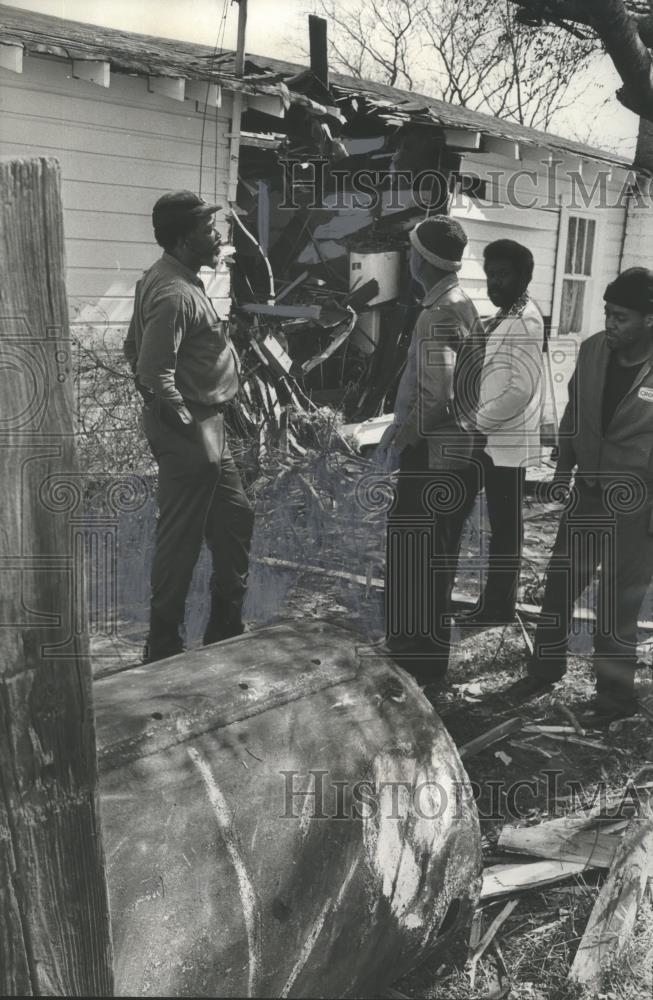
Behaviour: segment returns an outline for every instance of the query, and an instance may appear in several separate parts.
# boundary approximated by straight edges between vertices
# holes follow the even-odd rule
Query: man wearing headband
[[[386,432],[380,446],[381,456],[391,448],[400,458],[396,504],[389,518],[386,581],[387,644],[398,662],[426,684],[444,677],[448,662],[450,637],[451,599],[463,526],[478,489],[477,465],[471,459],[475,437],[467,429],[476,401],[479,366],[482,362],[483,328],[474,305],[460,287],[457,277],[467,239],[459,223],[445,215],[424,220],[411,232],[410,266],[412,275],[423,288],[422,311],[418,317],[396,397],[394,422]],[[421,528],[428,536],[428,552],[415,543],[413,534]]]
[[[211,550],[213,564],[210,613],[204,636],[205,645],[242,633],[241,607],[246,584],[253,515],[225,437],[224,407],[239,391],[238,361],[225,325],[219,318],[199,276],[200,267],[217,267],[221,243],[213,218],[221,206],[208,204],[188,190],[165,194],[155,203],[152,214],[155,239],[165,252],[137,283],[133,316],[123,349],[144,400],[143,427],[159,469],[157,498],[159,510],[151,578],[152,589],[149,632],[144,662],[152,662],[181,652],[186,598],[203,539]]]
[[[524,684],[531,692],[558,681],[566,671],[566,648],[575,601],[590,583],[600,562],[601,570],[596,604],[597,624],[594,640],[594,663],[597,695],[593,707],[593,718],[607,720],[634,715],[638,709],[635,686],[638,615],[653,573],[653,270],[638,267],[624,271],[605,290],[605,330],[582,342],[576,368],[569,385],[569,400],[560,427],[559,459],[554,484],[568,486],[575,469],[574,491],[568,498],[548,568],[541,620],[535,635],[534,652]]]

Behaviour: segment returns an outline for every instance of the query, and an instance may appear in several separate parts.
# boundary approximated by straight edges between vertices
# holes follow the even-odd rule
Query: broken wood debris
[[[584,728],[583,728],[574,714],[568,707],[561,702],[556,700],[552,703],[556,709],[567,718],[573,727],[577,735],[583,737],[587,734]]]
[[[497,865],[491,866],[484,871],[480,897],[481,901],[548,885],[569,878],[582,872],[587,866],[581,862],[547,860],[543,861],[519,864]]]
[[[521,718],[515,717],[500,724],[466,744],[459,748],[459,754],[463,759],[472,757],[494,743],[521,730],[524,724]]]
[[[607,744],[599,740],[595,740],[577,736],[573,734],[541,733],[541,735],[551,740],[585,746],[600,750],[608,750]]]
[[[500,925],[510,914],[524,891],[548,887],[580,875],[589,868],[607,869],[609,873],[600,889],[568,976],[569,980],[595,990],[602,989],[607,973],[622,953],[634,927],[639,905],[647,892],[653,894],[653,816],[649,796],[645,796],[635,816],[628,818],[606,816],[604,808],[593,807],[585,817],[570,815],[531,825],[505,825],[501,831],[497,843],[499,850],[541,858],[537,861],[508,863],[491,863],[484,869],[480,903],[490,903],[506,896],[513,897],[481,936],[482,908],[478,910],[473,943],[470,943],[470,961],[476,956],[472,969],[472,983],[480,953],[490,945]],[[527,932],[524,937],[534,937],[554,931],[564,919],[564,911],[559,911],[558,919],[550,920]],[[584,884],[565,888],[567,893],[591,894],[591,888]]]
[[[509,745],[515,748],[538,754],[546,759],[552,759],[554,755],[533,743],[529,743],[521,741],[509,741]]]
[[[508,902],[499,913],[495,917],[478,943],[471,953],[469,958],[470,966],[470,982],[473,987],[475,981],[476,967],[479,960],[493,941],[500,927],[507,919],[518,904],[518,900],[516,899]]]
[[[568,979],[594,989],[600,989],[604,976],[611,964],[622,953],[634,926],[637,911],[646,889],[653,852],[653,816],[648,802],[641,816],[632,819],[615,855],[609,874],[599,893],[570,971]]]
[[[607,826],[596,822],[596,818],[581,818],[563,817],[527,827],[507,825],[502,828],[498,841],[498,847],[507,851],[550,859],[583,863],[590,867],[610,867],[619,841],[608,834],[608,830],[623,829],[624,823],[619,821]]]

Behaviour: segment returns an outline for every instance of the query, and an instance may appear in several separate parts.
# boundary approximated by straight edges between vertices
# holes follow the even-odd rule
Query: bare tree
[[[332,0],[316,0],[314,7],[328,19],[331,28],[330,55],[333,66],[358,78],[368,78],[409,89],[421,90],[443,100],[538,128],[548,128],[555,113],[571,104],[570,87],[578,71],[586,64],[597,45],[590,39],[580,39],[553,26],[537,33],[516,22],[509,0],[357,0],[343,7]]]
[[[341,5],[335,0],[317,0],[314,9],[328,19],[330,29],[329,48],[331,65],[357,78],[379,80],[391,86],[413,89],[412,59],[419,44],[419,19],[428,6],[427,0],[361,0],[356,4]]]
[[[512,5],[517,7],[516,20],[523,25],[547,30],[547,25],[554,24],[564,29],[572,36],[580,40],[599,39],[603,47],[612,60],[624,84],[616,96],[624,106],[649,121],[653,120],[653,0],[508,0]]]

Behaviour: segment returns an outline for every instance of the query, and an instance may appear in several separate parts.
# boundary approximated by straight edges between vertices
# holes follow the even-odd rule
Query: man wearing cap
[[[527,466],[540,462],[540,430],[542,407],[542,351],[544,339],[544,322],[539,309],[527,292],[534,270],[534,257],[528,248],[510,239],[501,239],[488,244],[483,251],[488,297],[499,310],[486,326],[487,340],[474,421],[476,428],[487,439],[482,454],[485,499],[491,532],[488,571],[478,607],[469,614],[456,617],[459,623],[479,627],[508,624],[514,619],[523,543],[523,523],[522,502]]]
[[[445,675],[449,657],[451,598],[463,527],[478,489],[477,464],[472,457],[475,443],[470,421],[475,405],[484,340],[482,324],[471,300],[460,287],[457,277],[467,239],[459,223],[443,215],[421,221],[410,234],[410,270],[423,289],[422,310],[417,320],[396,397],[394,422],[386,431],[379,447],[382,462],[391,448],[399,457],[397,500],[389,519],[386,590],[387,642],[396,659],[425,684]],[[420,524],[425,528],[431,550],[425,554],[418,541],[415,560],[410,556]],[[436,567],[431,577],[430,566],[432,558]],[[432,578],[432,592],[425,589]]]
[[[158,467],[158,518],[151,578],[152,589],[149,632],[144,661],[152,662],[181,652],[186,597],[204,538],[212,553],[211,606],[203,642],[207,644],[242,633],[241,607],[246,585],[253,515],[225,437],[224,407],[238,393],[238,361],[224,324],[219,318],[199,276],[200,267],[217,267],[221,243],[213,218],[221,206],[208,204],[188,190],[166,194],[155,203],[152,215],[155,239],[165,252],[137,283],[133,314],[123,351],[134,372],[137,386],[144,398],[143,427]]]
[[[635,691],[637,624],[639,611],[650,582],[653,569],[653,270],[633,267],[619,275],[605,290],[605,330],[581,343],[576,369],[569,383],[569,401],[560,425],[559,457],[553,488],[568,487],[575,469],[574,489],[569,493],[548,568],[541,620],[535,634],[533,655],[523,685],[532,693],[560,679],[566,671],[566,654],[574,603],[590,583],[599,563],[602,568],[596,602],[597,625],[594,641],[594,662],[597,693],[593,716],[607,720],[632,715],[638,708]]]

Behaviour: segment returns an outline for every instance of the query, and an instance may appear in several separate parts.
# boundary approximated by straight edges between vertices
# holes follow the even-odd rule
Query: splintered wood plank
[[[634,927],[637,911],[647,886],[653,848],[653,816],[648,802],[641,814],[631,820],[616,854],[608,876],[599,893],[569,973],[569,979],[593,989],[599,989],[606,972],[623,951]]]
[[[96,804],[97,775],[88,642],[84,627],[82,563],[75,557],[82,528],[74,518],[84,497],[74,448],[70,345],[64,278],[64,246],[58,163],[44,158],[0,162],[0,380],[0,491],[4,528],[0,559],[4,579],[0,600],[0,994],[112,995],[112,960],[104,861]]]
[[[583,862],[575,862],[548,860],[526,864],[498,865],[485,868],[481,892],[481,901],[488,899],[536,888],[563,880],[581,872],[587,867]]]
[[[589,867],[610,867],[620,843],[619,837],[615,835],[621,823],[605,825],[590,819],[566,817],[528,827],[504,826],[499,836],[498,847],[502,849],[549,859],[584,863]],[[614,829],[615,833],[609,833],[608,829]]]

